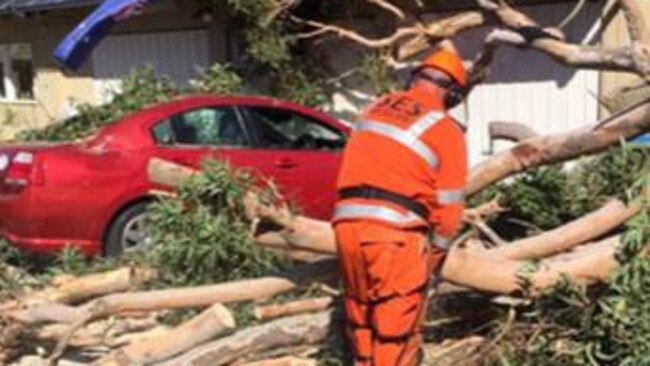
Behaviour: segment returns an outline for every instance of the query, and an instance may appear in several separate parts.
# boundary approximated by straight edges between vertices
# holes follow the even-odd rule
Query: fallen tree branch
[[[613,254],[618,243],[618,238],[590,245],[599,250],[595,253],[590,252],[585,257],[560,263],[553,262],[552,257],[542,261],[529,279],[523,279],[521,271],[531,265],[526,260],[512,259],[498,254],[495,250],[486,250],[481,242],[475,240],[466,245],[453,247],[448,255],[442,271],[445,280],[458,285],[484,291],[505,294],[522,294],[535,296],[562,280],[565,276],[579,284],[590,284],[595,281],[605,279],[600,270],[617,268],[618,264]],[[557,253],[561,249],[567,250],[594,237],[593,234],[602,234],[617,226],[635,212],[633,207],[628,208],[616,203],[607,206],[604,210],[615,210],[616,216],[605,218],[602,210],[540,238],[530,238],[536,242],[535,248],[540,245],[544,253]],[[629,117],[625,120],[603,127],[611,129],[604,135],[596,135],[600,140],[596,142],[582,140],[584,136],[594,137],[591,130],[582,134],[545,138],[533,138],[532,142],[546,146],[563,147],[564,149],[541,150],[541,161],[555,159],[558,152],[565,155],[576,154],[587,147],[603,147],[608,143],[615,143],[611,135],[642,131],[635,119]],[[292,236],[275,236],[276,245],[280,245],[281,240],[286,240],[284,247],[308,250],[313,247],[323,252],[335,253],[336,249],[333,231],[329,223],[298,217],[294,221],[300,225],[287,227],[280,229],[290,232]],[[527,258],[531,247],[524,245],[519,253],[515,244],[510,255]],[[567,240],[555,243],[557,233],[566,230]],[[594,274],[584,273],[582,259],[592,266]],[[647,112],[644,107],[641,113],[632,115],[640,119]],[[598,224],[603,231],[589,229]],[[504,251],[509,245],[503,245]],[[617,133],[612,131],[624,130]],[[650,119],[644,123],[650,123]]]

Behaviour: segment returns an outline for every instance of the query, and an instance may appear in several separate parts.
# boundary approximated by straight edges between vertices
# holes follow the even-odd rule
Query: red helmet
[[[460,56],[456,53],[445,49],[441,49],[434,52],[424,59],[419,69],[429,68],[434,68],[443,72],[450,76],[458,85],[464,88],[467,87],[468,79],[467,71]]]

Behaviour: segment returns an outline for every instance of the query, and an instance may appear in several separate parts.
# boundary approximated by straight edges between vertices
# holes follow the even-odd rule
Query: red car
[[[70,245],[89,255],[118,255],[125,250],[141,244],[147,239],[142,227],[146,206],[154,199],[150,192],[157,188],[147,180],[146,166],[150,158],[156,157],[198,168],[203,159],[213,157],[226,161],[236,167],[250,168],[265,177],[272,178],[281,188],[283,194],[298,204],[306,214],[323,219],[330,218],[335,199],[335,182],[340,160],[340,152],[350,131],[347,126],[327,115],[295,104],[267,98],[194,96],[145,109],[123,119],[102,130],[94,137],[82,143],[44,146],[24,145],[0,147],[0,235],[17,247],[36,252],[53,252]]]

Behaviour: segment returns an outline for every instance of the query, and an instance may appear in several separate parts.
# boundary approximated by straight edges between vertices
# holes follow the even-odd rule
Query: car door
[[[257,164],[260,170],[266,175],[273,177],[278,184],[282,193],[303,212],[310,216],[326,220],[331,217],[336,199],[336,183],[341,157],[341,152],[346,140],[346,135],[325,122],[290,109],[266,106],[240,106],[256,150],[260,152]]]
[[[247,167],[255,164],[255,152],[251,150],[252,144],[250,137],[237,110],[230,106],[211,106],[188,110],[170,116],[154,125],[152,129],[152,134],[156,144],[156,156],[186,166],[199,169],[203,160],[212,158],[225,161],[236,167]]]

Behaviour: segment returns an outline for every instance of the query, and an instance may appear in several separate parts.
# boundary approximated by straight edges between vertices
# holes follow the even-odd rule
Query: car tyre
[[[144,230],[144,225],[146,218],[146,211],[151,202],[141,202],[135,204],[120,212],[111,224],[105,237],[103,252],[104,256],[111,257],[119,257],[126,251],[140,249],[148,245],[147,241],[151,240],[147,236]]]

